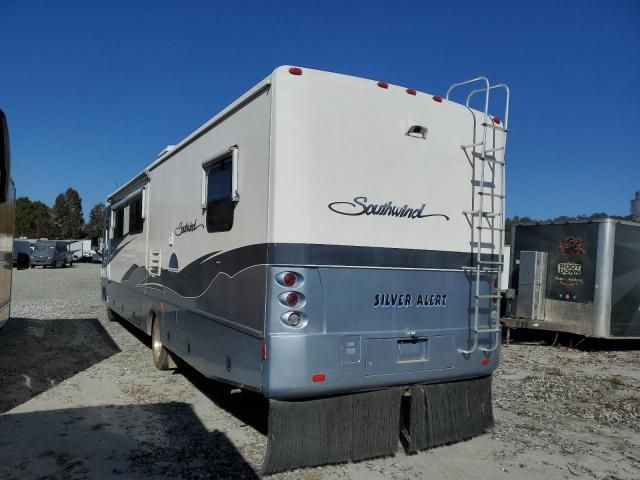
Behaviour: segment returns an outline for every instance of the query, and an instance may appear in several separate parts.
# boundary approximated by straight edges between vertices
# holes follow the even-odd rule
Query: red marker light
[[[298,67],[292,67],[288,70],[290,74],[295,75],[302,75],[302,69]]]
[[[406,91],[408,94],[413,95],[415,96],[417,92],[416,91],[416,90],[411,88],[407,88]]]
[[[484,367],[485,366],[489,364],[489,359],[488,357],[484,357],[481,361],[481,363]]]
[[[493,117],[492,118],[493,122],[497,124],[500,124],[501,123],[501,119],[499,117],[495,116]]]
[[[261,357],[263,361],[267,359],[267,346],[264,342],[261,347]]]
[[[314,374],[311,378],[313,382],[317,383],[318,382],[324,382],[326,378],[325,374],[319,373],[318,374]]]
[[[440,103],[442,103],[442,97],[438,96],[433,96],[432,99],[437,102]]]
[[[388,89],[389,85],[387,82],[380,81],[376,83],[380,88],[387,89]]]

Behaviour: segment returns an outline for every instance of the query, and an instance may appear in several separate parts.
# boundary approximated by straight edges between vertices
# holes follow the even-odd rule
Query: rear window
[[[119,239],[124,236],[124,207],[121,207],[115,210],[114,217],[114,228],[113,239]]]

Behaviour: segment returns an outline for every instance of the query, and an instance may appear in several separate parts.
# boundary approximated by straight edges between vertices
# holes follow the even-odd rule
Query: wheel
[[[160,370],[169,370],[169,353],[163,345],[161,340],[160,323],[157,319],[153,319],[151,344],[153,360],[155,367]]]
[[[67,260],[63,261],[62,266],[62,268],[66,268],[67,266],[67,262],[65,261]]]
[[[35,267],[35,265],[31,265],[31,268],[34,269]]]
[[[107,307],[107,317],[109,321],[113,322],[117,322],[119,318],[118,319],[118,315],[111,309]]]

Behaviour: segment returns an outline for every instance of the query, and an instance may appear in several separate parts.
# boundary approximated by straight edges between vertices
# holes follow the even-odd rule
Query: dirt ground
[[[159,372],[153,367],[147,338],[122,324],[109,322],[99,299],[99,266],[78,264],[74,268],[14,271],[14,314],[0,334],[0,478],[9,480],[36,479],[148,479],[173,478],[196,479],[256,479],[265,450],[266,406],[257,396],[243,392],[227,393],[218,384],[206,380],[188,367],[171,372]],[[479,438],[411,456],[399,452],[395,457],[350,464],[298,470],[268,477],[272,479],[445,479],[482,478],[571,479],[575,478],[640,479],[640,345],[627,344],[612,351],[610,344],[576,348],[517,342],[502,350],[502,363],[494,379],[495,429]]]

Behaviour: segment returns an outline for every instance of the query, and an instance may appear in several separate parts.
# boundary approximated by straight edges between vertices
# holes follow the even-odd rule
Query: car
[[[30,267],[31,257],[31,250],[30,243],[26,240],[14,239],[13,244],[13,267],[26,268]]]
[[[63,240],[41,240],[36,243],[36,245],[31,257],[31,268],[38,266],[46,267],[47,266],[54,267],[66,267],[69,263],[70,265],[69,256],[68,242]]]

